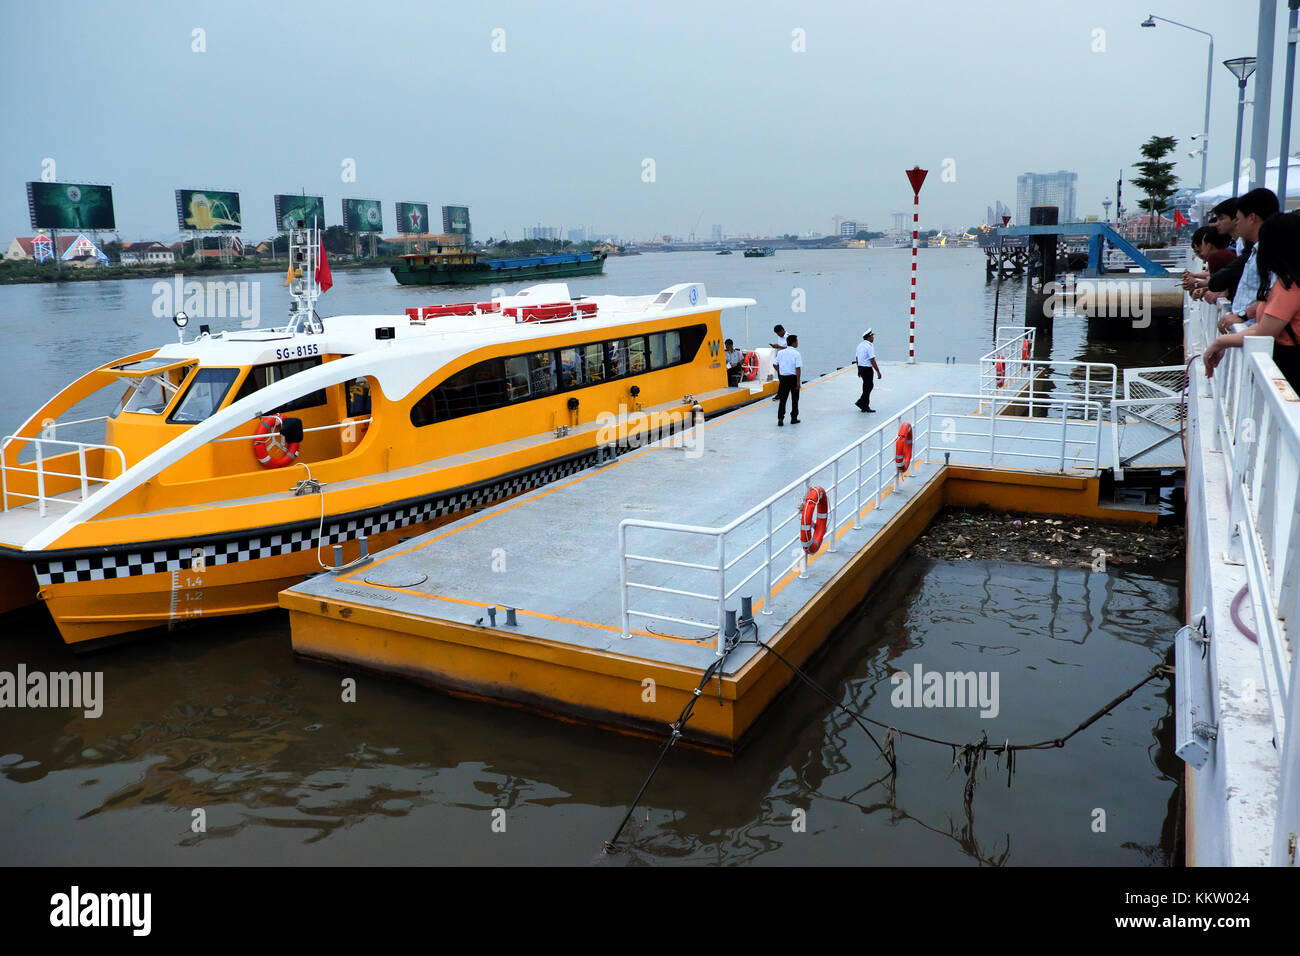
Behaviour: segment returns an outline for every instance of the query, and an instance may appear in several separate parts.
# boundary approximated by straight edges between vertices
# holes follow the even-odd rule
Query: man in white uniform
[[[791,334],[786,338],[787,346],[776,355],[776,365],[779,383],[778,394],[778,426],[783,426],[787,399],[789,396],[791,403],[791,424],[798,424],[800,420],[798,414],[800,379],[802,364],[801,356],[797,349],[798,340],[797,335]]]
[[[777,323],[773,330],[775,340],[768,345],[778,353],[787,346],[787,342],[786,331],[783,325]],[[778,396],[774,395],[771,401],[775,402],[778,400]]]
[[[860,411],[874,413],[876,409],[870,408],[870,396],[873,386],[875,377],[883,377],[876,361],[876,354],[874,348],[874,331],[870,327],[864,334],[862,342],[856,348],[856,364],[858,374],[862,381],[862,390],[860,398],[855,402]]]

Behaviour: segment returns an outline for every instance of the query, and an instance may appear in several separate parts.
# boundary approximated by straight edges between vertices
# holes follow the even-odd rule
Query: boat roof
[[[390,365],[395,352],[405,356],[419,355],[423,375],[470,351],[500,343],[518,342],[525,352],[529,343],[583,331],[599,334],[648,321],[689,316],[757,304],[754,299],[709,297],[702,283],[680,283],[655,294],[638,296],[594,295],[571,298],[567,283],[546,283],[493,299],[501,311],[462,316],[432,316],[415,323],[408,314],[349,314],[321,318],[324,332],[292,331],[285,329],[236,329],[162,346],[154,357],[184,359],[211,367],[249,366],[302,357],[297,347],[308,344],[317,347],[306,355],[328,354],[357,356],[371,352],[377,366]],[[567,303],[595,304],[595,314],[557,321],[518,321],[503,311],[513,307]],[[377,339],[377,329],[392,328],[392,339]]]

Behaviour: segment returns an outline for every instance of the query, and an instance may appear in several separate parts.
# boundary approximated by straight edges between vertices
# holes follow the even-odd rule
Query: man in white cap
[[[860,411],[874,413],[875,409],[871,408],[869,399],[873,386],[875,377],[883,377],[876,360],[876,355],[874,347],[874,332],[873,328],[868,328],[864,334],[862,342],[856,348],[856,361],[857,371],[862,383],[862,390],[860,398],[855,402]]]

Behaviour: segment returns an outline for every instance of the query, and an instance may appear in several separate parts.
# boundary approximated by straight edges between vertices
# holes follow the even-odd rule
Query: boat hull
[[[512,268],[493,269],[485,265],[437,267],[433,266],[410,266],[405,263],[391,267],[391,271],[400,285],[453,285],[472,286],[542,279],[549,279],[602,274],[605,260],[603,256],[589,261],[542,264]]]
[[[323,519],[181,539],[147,541],[33,554],[14,552],[0,557],[7,592],[43,600],[65,643],[82,652],[132,632],[173,627],[187,621],[249,613],[277,608],[279,592],[322,570],[319,561],[333,566],[335,544],[341,546],[344,564],[359,558],[362,538],[371,554],[470,514],[606,462],[611,448],[598,446],[595,431],[589,444],[580,450],[453,488],[430,488],[427,494],[386,501],[366,510],[329,514]],[[727,389],[701,401],[709,417],[758,401],[773,391],[772,383],[757,391]],[[675,425],[639,432],[637,439],[614,450],[615,454],[673,434]]]

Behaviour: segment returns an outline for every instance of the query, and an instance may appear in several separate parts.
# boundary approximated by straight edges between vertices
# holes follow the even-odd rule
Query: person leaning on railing
[[[1207,376],[1211,376],[1228,348],[1241,347],[1246,336],[1270,336],[1274,339],[1273,359],[1293,389],[1300,394],[1300,211],[1271,216],[1260,226],[1257,247],[1258,269],[1260,273],[1270,273],[1275,277],[1266,299],[1257,311],[1257,322],[1243,332],[1220,335],[1205,350],[1203,358]]]
[[[1245,263],[1244,257],[1248,252],[1251,245],[1247,241],[1241,255],[1235,254],[1221,267],[1211,270],[1207,278],[1194,278],[1190,284],[1191,298],[1214,302],[1217,298],[1226,296],[1230,302],[1234,295]],[[1211,212],[1208,225],[1217,231],[1221,238],[1230,242],[1237,238],[1235,216],[1237,208],[1237,198],[1228,198],[1216,205]]]

